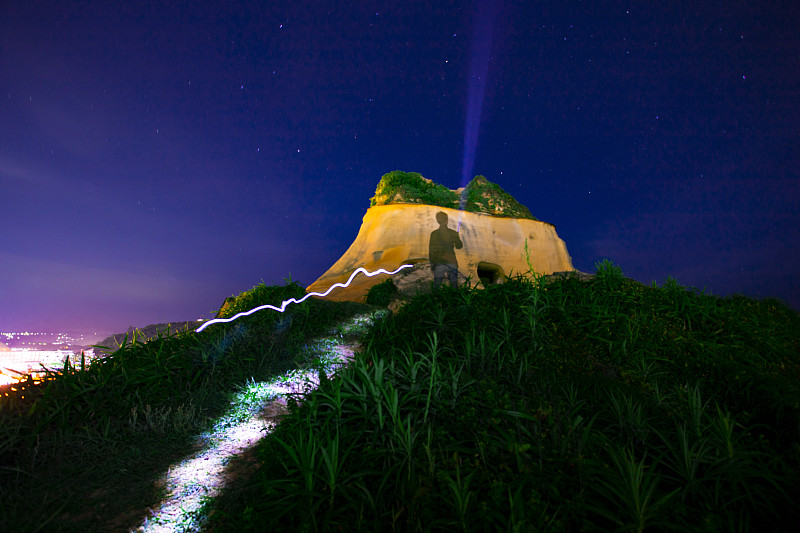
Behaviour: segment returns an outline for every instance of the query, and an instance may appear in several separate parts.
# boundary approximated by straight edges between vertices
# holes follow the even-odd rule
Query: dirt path
[[[121,530],[151,533],[182,531],[190,532],[201,531],[203,519],[201,509],[205,503],[219,495],[229,484],[243,476],[251,475],[258,466],[253,449],[257,442],[276,427],[282,416],[287,413],[287,396],[307,393],[318,386],[318,371],[292,373],[290,379],[277,383],[252,383],[241,396],[245,397],[230,414],[217,420],[213,430],[199,437],[197,452],[170,467],[163,477],[156,482],[157,487],[166,491],[166,496],[156,507],[129,512],[113,521],[117,524],[125,523]],[[352,359],[357,346],[350,344],[339,344],[333,347],[338,365],[345,364]],[[132,516],[147,518],[137,526],[131,527]]]

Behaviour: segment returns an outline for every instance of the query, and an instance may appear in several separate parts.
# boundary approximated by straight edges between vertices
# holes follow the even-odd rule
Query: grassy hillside
[[[170,466],[198,450],[198,435],[201,441],[248,391],[248,384],[283,377],[291,370],[323,368],[330,346],[314,340],[322,335],[348,341],[364,334],[357,317],[388,312],[372,306],[311,300],[299,306],[292,306],[283,314],[260,312],[232,323],[215,325],[198,334],[193,331],[162,335],[146,343],[128,341],[111,355],[86,365],[68,366],[58,372],[51,372],[43,383],[23,383],[0,391],[0,531],[126,531],[141,522],[166,494],[161,478]],[[238,296],[228,315],[263,304],[279,304],[285,299],[302,296],[305,290],[295,282],[282,286],[259,285]]]
[[[216,515],[217,529],[376,530],[492,530],[559,531],[673,529],[681,531],[789,530],[797,521],[800,379],[800,321],[797,314],[776,301],[759,302],[739,297],[721,299],[686,289],[669,280],[662,288],[647,287],[623,277],[618,269],[605,263],[591,282],[568,280],[547,285],[519,280],[479,291],[466,289],[419,297],[365,335],[363,354],[335,379],[324,383],[259,447],[263,465],[253,483],[223,505]]]
[[[127,347],[88,369],[68,369],[45,384],[2,399],[0,465],[3,530],[52,529],[76,530],[121,515],[123,503],[114,504],[109,475],[142,502],[159,501],[151,482],[172,458],[186,452],[195,434],[230,401],[231,394],[249,380],[265,379],[293,367],[318,364],[319,356],[309,357],[309,339],[322,335],[361,340],[362,351],[330,380],[322,372],[319,389],[291,405],[289,416],[257,446],[257,468],[200,511],[208,531],[461,530],[572,531],[645,530],[714,531],[790,531],[800,518],[796,503],[800,489],[800,317],[778,301],[712,297],[667,281],[662,287],[646,286],[623,277],[619,269],[605,262],[591,281],[518,279],[484,289],[448,288],[410,300],[394,317],[371,306],[310,300],[284,315],[257,313],[236,322]],[[281,287],[258,286],[240,297],[246,306],[274,303],[303,292],[296,283]],[[338,324],[355,316],[372,316],[374,327],[347,329]],[[155,414],[131,423],[133,410]]]

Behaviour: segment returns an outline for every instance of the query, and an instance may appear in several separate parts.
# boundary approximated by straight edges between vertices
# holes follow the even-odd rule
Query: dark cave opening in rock
[[[477,272],[480,282],[485,286],[501,282],[505,279],[506,275],[502,267],[496,264],[487,262],[480,262],[477,266]]]

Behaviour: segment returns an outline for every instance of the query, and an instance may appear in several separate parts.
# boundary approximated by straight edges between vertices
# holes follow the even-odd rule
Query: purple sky
[[[225,298],[261,282],[281,284],[286,276],[308,285],[337,260],[354,239],[381,174],[396,169],[416,172],[454,189],[460,185],[468,103],[473,71],[480,72],[480,43],[491,43],[472,175],[483,174],[515,196],[539,219],[555,224],[579,270],[592,271],[596,262],[609,257],[635,280],[663,283],[668,276],[718,295],[776,296],[800,309],[800,6],[797,2],[727,2],[664,0],[649,2],[495,1],[490,8],[470,2],[359,1],[355,2],[125,2],[46,0],[35,2],[0,1],[0,331],[49,328],[124,331],[128,326],[209,316]],[[494,12],[494,28],[473,18],[478,12]]]

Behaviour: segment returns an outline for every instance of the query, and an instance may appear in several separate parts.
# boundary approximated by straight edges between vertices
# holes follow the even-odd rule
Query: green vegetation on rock
[[[375,196],[371,198],[371,206],[375,206],[402,203],[412,203],[438,206],[455,209],[459,207],[459,196],[454,191],[425,178],[421,174],[413,172],[405,172],[397,170],[383,175],[376,189]]]
[[[462,208],[469,212],[489,214],[494,216],[532,219],[537,220],[525,206],[521,204],[499,186],[480,175],[474,177],[461,192],[452,190],[423,177],[421,174],[396,170],[383,175],[376,189],[375,196],[371,198],[371,206],[411,203],[416,204],[431,205],[455,209]]]

